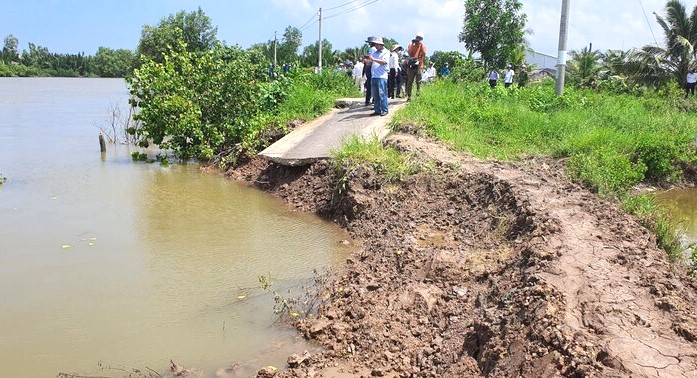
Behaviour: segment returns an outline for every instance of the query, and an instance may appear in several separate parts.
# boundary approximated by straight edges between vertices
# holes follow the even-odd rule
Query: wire
[[[360,0],[353,0],[348,2],[334,7],[324,9],[327,11],[337,9],[342,7],[356,2]]]
[[[313,21],[316,16],[317,18],[317,13],[314,13],[308,21],[300,27],[297,29],[303,30],[309,24]]]
[[[322,19],[328,19],[342,15],[364,8],[367,6],[377,2],[378,0],[374,0],[361,4],[361,5],[354,8],[342,11],[325,17]]]
[[[643,5],[642,0],[639,0],[639,5],[640,3],[641,8],[646,20],[652,35],[656,46],[658,46],[658,43],[655,36],[654,32],[650,23],[648,17],[646,13]]]

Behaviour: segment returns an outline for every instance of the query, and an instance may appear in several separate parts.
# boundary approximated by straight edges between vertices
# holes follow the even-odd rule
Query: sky
[[[29,42],[42,46],[55,53],[76,53],[95,54],[100,46],[116,49],[136,49],[143,25],[155,25],[163,18],[182,10],[190,12],[200,7],[218,28],[218,38],[229,45],[236,44],[246,48],[255,43],[272,40],[276,31],[280,39],[287,25],[302,28],[304,45],[313,44],[319,36],[318,9],[323,8],[322,37],[330,42],[335,50],[361,46],[368,35],[378,35],[392,38],[406,46],[419,30],[424,33],[429,55],[436,51],[466,51],[458,39],[463,23],[465,0],[120,0],[0,0],[0,39],[10,34],[18,38],[20,51],[28,48]],[[568,50],[580,49],[592,42],[594,50],[627,49],[663,42],[663,35],[652,12],[664,15],[665,0],[570,0]],[[522,0],[523,10],[527,15],[527,27],[531,32],[527,37],[529,44],[536,52],[557,56],[561,0]],[[697,4],[697,0],[683,0],[689,14]]]

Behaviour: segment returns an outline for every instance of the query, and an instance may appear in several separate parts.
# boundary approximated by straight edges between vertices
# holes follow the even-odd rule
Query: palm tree
[[[593,50],[589,47],[585,47],[579,51],[573,49],[570,53],[571,59],[568,65],[567,70],[570,80],[580,86],[589,87],[599,78],[599,75],[603,67],[601,64],[602,54],[597,50]]]
[[[663,30],[665,39],[665,47],[655,46],[646,46],[641,49],[631,52],[628,61],[627,68],[633,72],[633,76],[639,81],[652,86],[659,86],[666,83],[671,77],[675,78],[681,87],[685,85],[685,80],[688,70],[695,67],[697,39],[697,5],[688,18],[686,7],[678,0],[668,0],[665,10],[666,18],[656,15],[657,21]]]

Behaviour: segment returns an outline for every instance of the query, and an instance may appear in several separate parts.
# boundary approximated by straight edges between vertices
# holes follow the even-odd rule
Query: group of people
[[[416,82],[416,92],[420,92],[420,84],[422,80],[422,72],[426,55],[426,46],[423,42],[424,33],[418,32],[405,51],[402,46],[396,44],[389,50],[385,48],[383,37],[368,37],[365,42],[371,47],[361,59],[355,63],[352,70],[352,75],[358,88],[365,90],[365,105],[369,106],[372,102],[374,106],[373,115],[384,116],[388,114],[388,104],[389,98],[402,97],[406,95],[408,102],[411,98],[414,84]]]
[[[505,88],[509,88],[513,83],[515,73],[513,69],[512,65],[508,65],[503,73],[504,83]],[[488,80],[491,87],[492,88],[496,87],[499,79],[499,74],[496,69],[492,69],[487,75]]]

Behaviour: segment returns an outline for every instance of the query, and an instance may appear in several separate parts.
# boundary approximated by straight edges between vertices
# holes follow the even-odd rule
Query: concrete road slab
[[[355,135],[367,140],[376,136],[380,141],[390,133],[388,126],[393,114],[406,104],[406,99],[391,99],[389,105],[389,113],[385,116],[373,116],[373,106],[364,106],[364,99],[339,99],[336,103],[344,108],[334,109],[328,113],[312,121],[300,126],[287,135],[264,150],[259,155],[274,162],[285,165],[296,166],[310,164],[318,160],[329,158],[331,150],[339,148],[344,141]]]

